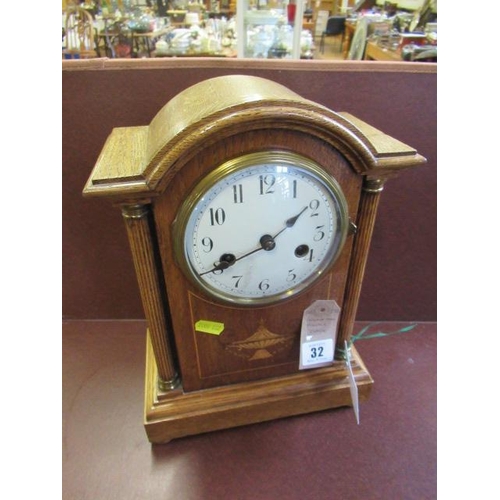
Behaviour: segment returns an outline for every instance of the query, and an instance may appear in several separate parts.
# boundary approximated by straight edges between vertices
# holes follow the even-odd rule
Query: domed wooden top
[[[363,175],[378,177],[392,176],[401,169],[425,163],[425,159],[413,149],[346,113],[337,113],[319,104],[303,98],[283,85],[260,77],[241,75],[229,75],[206,80],[192,86],[181,92],[161,108],[148,126],[114,128],[107,140],[83,192],[87,196],[110,196],[121,202],[155,197],[164,190],[169,181],[189,158],[201,151],[205,145],[222,140],[230,140],[232,135],[256,129],[275,128],[299,130],[319,137],[331,144],[349,159],[354,169]]]

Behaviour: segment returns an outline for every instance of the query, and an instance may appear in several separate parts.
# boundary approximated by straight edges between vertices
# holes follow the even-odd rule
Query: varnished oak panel
[[[362,179],[342,156],[325,142],[304,133],[278,129],[236,134],[230,141],[220,142],[200,150],[195,150],[177,175],[171,180],[168,191],[153,202],[160,253],[162,258],[168,297],[184,389],[190,391],[226,384],[294,373],[298,372],[300,329],[303,311],[316,299],[333,299],[342,308],[353,237],[348,237],[342,253],[328,274],[307,291],[278,305],[255,308],[237,308],[214,302],[191,285],[179,267],[172,250],[173,245],[172,224],[183,201],[200,179],[223,162],[238,155],[261,150],[292,150],[314,160],[338,181],[345,195],[351,220],[356,221]],[[219,337],[194,331],[194,325],[199,320],[219,321],[225,323],[225,330]],[[270,333],[279,336],[275,344],[258,352],[256,338]],[[235,348],[244,341],[253,342],[255,348],[242,351]]]

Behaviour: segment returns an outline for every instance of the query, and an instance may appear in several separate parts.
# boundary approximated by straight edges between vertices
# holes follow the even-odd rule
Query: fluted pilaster
[[[173,352],[170,343],[169,328],[166,313],[167,306],[164,302],[161,281],[158,271],[149,220],[150,209],[148,205],[133,205],[122,207],[122,214],[126,225],[129,242],[132,254],[143,306],[149,330],[150,338],[154,351],[159,379],[159,385],[162,390],[172,388],[176,385],[177,375],[173,359]]]
[[[379,179],[367,179],[364,184],[358,211],[357,224],[357,228],[345,294],[343,310],[341,315],[337,341],[337,357],[343,357],[345,340],[349,344],[358,307],[359,300],[372,236],[381,192],[383,188],[384,181]]]

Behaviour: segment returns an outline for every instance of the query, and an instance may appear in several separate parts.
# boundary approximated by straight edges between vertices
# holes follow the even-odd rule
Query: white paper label
[[[334,360],[335,345],[337,325],[340,309],[334,300],[317,300],[304,311],[301,330],[301,343],[299,369],[306,369],[332,365]]]
[[[359,407],[358,390],[357,386],[352,369],[351,362],[351,354],[346,341],[345,344],[346,360],[346,364],[348,371],[348,377],[352,403],[352,404],[358,426],[360,422],[359,411]]]
[[[332,338],[314,342],[307,342],[302,345],[302,364],[306,367],[316,366],[317,364],[329,363],[333,362],[334,356],[334,346]]]

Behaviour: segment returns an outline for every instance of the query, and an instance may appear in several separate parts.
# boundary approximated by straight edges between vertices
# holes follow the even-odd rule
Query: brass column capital
[[[384,186],[386,179],[365,178],[363,185],[363,191],[370,193],[379,193],[384,190]]]
[[[133,205],[126,205],[121,207],[122,216],[126,219],[139,219],[143,218],[147,216],[149,212],[149,204],[135,204]]]

